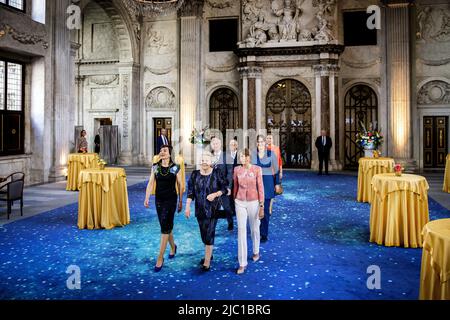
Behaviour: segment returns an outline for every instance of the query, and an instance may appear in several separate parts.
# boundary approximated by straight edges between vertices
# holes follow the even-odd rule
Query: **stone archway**
[[[140,26],[136,18],[132,16],[124,6],[123,1],[111,0],[83,0],[79,3],[83,13],[87,5],[92,2],[97,3],[106,13],[112,21],[115,31],[118,36],[118,40],[120,47],[120,60],[123,62],[139,61]]]

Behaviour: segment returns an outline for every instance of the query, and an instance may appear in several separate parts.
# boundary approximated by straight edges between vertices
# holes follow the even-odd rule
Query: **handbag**
[[[227,217],[226,212],[225,210],[220,210],[221,207],[223,207],[223,203],[221,197],[216,198],[211,204],[211,217],[216,219],[225,218]],[[211,179],[213,173],[212,173],[209,179],[210,192],[211,191],[213,190],[213,179]]]
[[[227,217],[227,215],[226,210],[222,210],[219,208],[223,207],[223,204],[220,196],[217,200],[215,200],[212,206],[212,214],[214,218],[221,219],[226,219]]]

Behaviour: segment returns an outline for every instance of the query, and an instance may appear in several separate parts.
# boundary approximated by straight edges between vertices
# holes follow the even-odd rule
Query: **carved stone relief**
[[[89,78],[89,82],[90,84],[103,85],[101,86],[105,85],[118,84],[119,75],[104,75],[100,76],[90,76]]]
[[[21,44],[30,45],[42,44],[42,45],[44,49],[48,49],[49,45],[49,43],[48,42],[44,40],[44,36],[39,36],[25,33],[21,32],[18,31],[8,24],[3,23],[1,24],[0,25],[0,39],[5,36],[9,34],[13,39],[21,43]]]
[[[427,59],[419,59],[419,61],[425,65],[430,66],[441,66],[446,65],[450,63],[450,58],[446,58],[448,59],[433,60]]]
[[[145,102],[146,110],[148,111],[152,109],[176,109],[176,99],[174,94],[171,90],[166,87],[157,87],[150,91],[146,98]]]
[[[425,42],[429,41],[446,42],[450,42],[450,10],[439,7],[434,7],[428,6],[419,9],[417,17],[417,39]]]
[[[206,3],[211,7],[215,9],[223,9],[233,7],[234,4],[238,2],[234,0],[206,0]]]
[[[230,57],[229,55],[225,56],[217,54],[210,54],[207,58],[206,64],[207,68],[211,71],[220,73],[224,73],[232,71],[236,69],[238,65],[238,61],[236,57],[234,55]]]
[[[175,49],[175,42],[173,38],[167,39],[167,35],[163,34],[163,31],[157,30],[153,24],[152,24],[147,27],[146,33],[147,35],[147,46],[150,54],[162,55],[166,54],[173,53]]]
[[[129,109],[129,76],[124,74],[123,79],[123,92],[122,96],[123,106],[123,136],[124,138],[128,138],[129,132],[129,115],[128,117]]]
[[[315,0],[311,1],[301,0],[275,0],[271,1],[259,0],[245,0],[242,7],[243,25],[246,35],[241,43],[239,43],[240,47],[257,47],[268,43],[276,46],[276,43],[291,42],[303,42],[308,41],[329,42],[335,39],[331,21],[334,21],[336,0]],[[312,16],[314,19],[307,18]]]
[[[349,67],[356,69],[363,69],[370,68],[382,62],[382,61],[381,57],[380,57],[370,61],[362,61],[348,60],[344,58],[341,59],[342,62]]]
[[[168,73],[177,67],[176,54],[176,41],[175,37],[176,29],[176,23],[170,20],[169,22],[153,23],[147,26],[146,31],[145,56],[145,71],[158,75],[163,75]]]
[[[450,83],[445,82],[436,80],[437,81],[431,81],[422,86],[423,87],[419,90],[417,103],[420,105],[427,105],[450,104]]]

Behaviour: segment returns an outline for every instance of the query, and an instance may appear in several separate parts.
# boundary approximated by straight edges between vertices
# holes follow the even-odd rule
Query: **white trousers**
[[[247,219],[248,219],[250,228],[253,247],[253,254],[259,254],[260,240],[260,222],[258,214],[259,210],[259,201],[241,201],[236,199],[235,202],[236,213],[238,229],[238,255],[239,265],[243,267],[247,266]]]

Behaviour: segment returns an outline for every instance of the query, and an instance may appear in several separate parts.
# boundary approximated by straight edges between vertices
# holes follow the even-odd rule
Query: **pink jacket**
[[[257,200],[262,203],[264,202],[264,188],[263,184],[262,171],[261,167],[254,165],[252,165],[250,169],[246,169],[242,166],[239,166],[234,169],[234,174],[233,178],[234,182],[233,194],[235,199],[243,201],[253,201]]]

